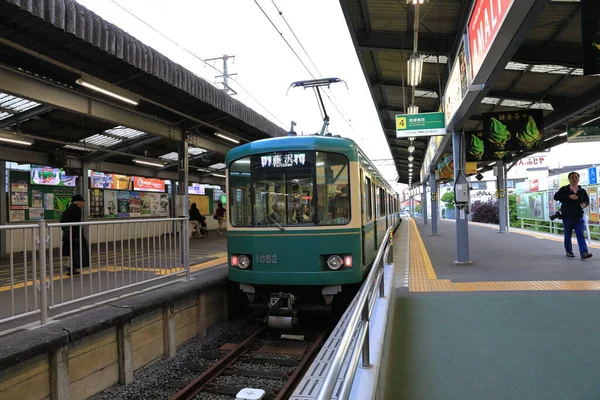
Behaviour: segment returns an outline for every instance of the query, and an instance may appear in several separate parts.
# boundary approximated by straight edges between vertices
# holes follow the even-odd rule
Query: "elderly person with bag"
[[[82,268],[89,267],[89,252],[87,240],[82,231],[80,235],[80,226],[66,226],[62,228],[63,233],[62,238],[62,256],[71,258],[66,270],[67,274],[79,274]],[[84,198],[80,195],[74,195],[71,200],[71,204],[62,215],[60,223],[74,223],[81,222],[84,203]]]

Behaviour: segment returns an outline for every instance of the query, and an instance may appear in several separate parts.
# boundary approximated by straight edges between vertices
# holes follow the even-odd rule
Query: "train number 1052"
[[[277,259],[277,255],[257,255],[256,258],[257,263],[268,264],[276,264],[278,263]]]

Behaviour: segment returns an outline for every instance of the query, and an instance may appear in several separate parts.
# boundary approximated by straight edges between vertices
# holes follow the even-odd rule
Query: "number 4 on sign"
[[[396,118],[397,124],[397,129],[406,129],[406,117]]]

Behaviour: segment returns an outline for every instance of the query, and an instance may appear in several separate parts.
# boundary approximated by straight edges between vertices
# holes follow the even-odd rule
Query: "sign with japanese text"
[[[543,146],[543,110],[521,110],[517,111],[483,114],[484,127],[482,131],[465,132],[467,161],[491,161],[504,159],[509,152],[523,150],[528,151],[539,149]]]
[[[572,127],[567,130],[567,142],[589,142],[600,141],[600,126],[595,126],[585,125],[587,126]]]
[[[594,185],[598,183],[598,178],[596,169],[597,169],[596,167],[592,167],[588,169],[589,183],[590,185]]]
[[[467,33],[469,42],[471,71],[472,80],[474,80],[482,65],[514,1],[515,0],[477,0],[474,7],[469,21]]]
[[[444,94],[444,108],[446,125],[450,124],[451,120],[463,101],[463,100],[467,93],[470,80],[468,79],[467,66],[467,62],[464,41],[462,41],[456,59],[452,68]]]
[[[106,174],[99,172],[92,172],[90,179],[90,188],[103,189],[117,189],[126,190],[130,188],[130,177],[125,175],[111,174]]]
[[[259,166],[263,168],[281,168],[299,166],[304,166],[307,161],[307,157],[306,153],[295,152],[291,153],[284,153],[280,154],[264,155],[260,156],[260,162]]]
[[[396,115],[396,126],[397,138],[401,138],[421,136],[430,136],[445,135],[446,133],[444,118],[444,113],[440,112],[436,112],[432,113],[409,114],[401,115]]]
[[[599,218],[598,193],[598,187],[592,187],[588,189],[588,193],[590,201],[589,206],[589,214],[590,222],[599,223]]]
[[[165,192],[165,182],[164,180],[149,178],[137,177],[133,177],[134,190],[140,191]]]
[[[589,75],[600,74],[600,2],[597,0],[581,0],[581,18],[583,53],[583,65],[584,75]]]

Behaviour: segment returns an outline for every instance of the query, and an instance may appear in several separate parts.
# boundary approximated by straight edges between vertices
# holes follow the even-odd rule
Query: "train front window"
[[[301,151],[295,152],[288,152],[261,154],[253,157],[253,164],[252,175],[254,186],[254,225],[256,226],[314,224],[313,185],[314,151]]]
[[[342,224],[347,224],[350,220],[349,170],[349,164],[347,158],[340,154],[316,152],[316,173],[317,195],[318,202],[317,207],[317,224],[321,225]]]
[[[229,197],[230,209],[229,213],[232,226],[252,226],[252,195],[251,197],[252,180],[250,170],[250,156],[233,162],[229,165],[229,184],[230,190]]]

